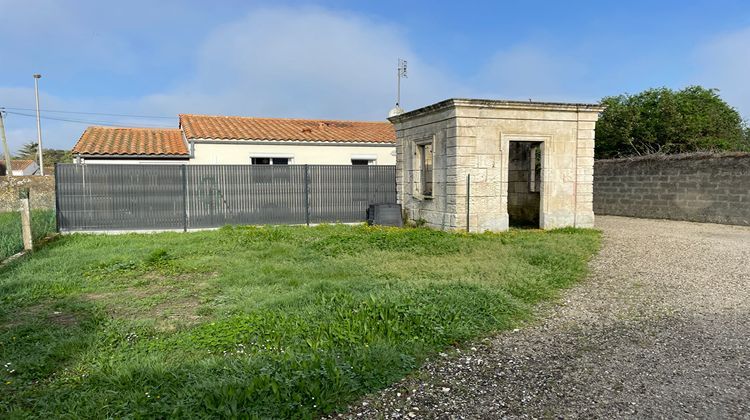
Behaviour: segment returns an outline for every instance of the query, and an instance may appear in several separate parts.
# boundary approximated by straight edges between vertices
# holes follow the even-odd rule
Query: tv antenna
[[[399,58],[398,60],[397,75],[397,96],[396,105],[389,113],[389,117],[395,116],[400,114],[404,112],[400,105],[401,81],[402,78],[407,78],[407,61],[403,59]]]

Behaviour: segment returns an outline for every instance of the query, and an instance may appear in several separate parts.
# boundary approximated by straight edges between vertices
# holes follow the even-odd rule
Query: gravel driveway
[[[536,322],[467,346],[428,362],[422,370],[394,386],[354,404],[350,412],[338,416],[356,418],[484,418],[587,417],[750,418],[750,228],[708,224],[600,216],[596,223],[604,233],[602,252],[592,261],[590,278],[565,293],[561,301],[541,308]]]

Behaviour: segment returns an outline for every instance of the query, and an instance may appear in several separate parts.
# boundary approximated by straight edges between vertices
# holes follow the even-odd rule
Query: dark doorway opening
[[[542,171],[542,143],[526,141],[509,141],[508,189],[508,205],[509,225],[515,227],[540,228],[540,214],[542,181],[541,177]]]

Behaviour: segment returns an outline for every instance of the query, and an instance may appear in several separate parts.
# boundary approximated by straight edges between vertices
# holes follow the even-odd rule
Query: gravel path
[[[597,225],[604,233],[602,252],[592,261],[590,278],[566,293],[560,302],[542,307],[536,323],[472,344],[428,362],[419,372],[394,386],[354,404],[348,413],[337,416],[349,418],[581,418],[750,418],[750,228],[696,223],[598,216]]]

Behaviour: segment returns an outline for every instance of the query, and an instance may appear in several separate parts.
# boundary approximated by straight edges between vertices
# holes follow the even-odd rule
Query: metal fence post
[[[186,169],[186,165],[182,164],[181,167],[182,185],[183,207],[183,232],[187,232],[187,225],[188,221],[187,214],[187,182]]]
[[[304,166],[304,195],[305,213],[305,217],[306,225],[309,226],[310,224],[310,216],[309,193],[309,167],[306,163]]]
[[[56,178],[54,183],[55,187],[55,210],[56,232],[60,232],[61,228],[60,201],[60,186],[59,177],[60,179],[59,170],[59,163],[55,163],[53,176]]]

